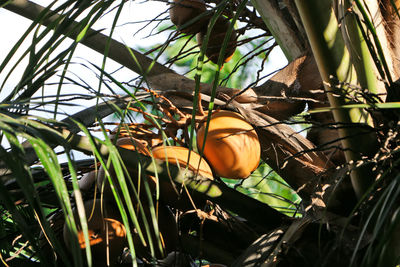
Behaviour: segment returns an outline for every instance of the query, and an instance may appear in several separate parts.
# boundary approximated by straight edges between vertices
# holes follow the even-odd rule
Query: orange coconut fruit
[[[229,20],[223,17],[217,18],[217,21],[212,29],[209,37],[205,54],[209,60],[216,64],[218,63],[218,58],[221,51],[222,46],[230,24]],[[223,63],[227,62],[232,58],[237,46],[236,40],[237,38],[237,34],[235,29],[233,29],[230,36],[228,43],[223,55]],[[202,46],[206,32],[206,30],[202,31],[195,35],[200,48]]]
[[[104,204],[103,214],[101,207],[101,201],[97,199],[98,200],[89,200],[84,203],[85,212],[87,220],[88,226],[89,243],[91,250],[94,266],[107,266],[116,264],[120,255],[121,255],[125,245],[126,239],[126,231],[124,225],[119,220],[119,215],[114,208],[109,208]],[[83,230],[81,228],[79,223],[77,223],[78,230],[77,237],[80,249],[85,250],[88,244],[85,242]],[[64,241],[68,249],[71,250],[72,246],[71,241],[71,235],[73,234],[69,229],[65,223],[63,233]],[[75,222],[79,222],[77,208],[74,211],[74,216]]]
[[[130,150],[134,150],[137,151],[142,154],[149,156],[150,154],[149,150],[147,148],[143,143],[138,140],[134,138],[128,137],[121,137],[123,138],[119,138],[116,142],[116,145],[123,148]]]
[[[205,136],[205,123],[197,130],[197,142],[198,150],[201,151],[205,141],[205,145],[203,153],[205,157],[218,176],[233,179],[243,179],[248,177],[258,166],[260,159],[261,149],[257,133],[249,123],[238,113],[224,110],[220,110],[212,114],[206,139],[204,140]]]
[[[172,146],[160,146],[152,149],[152,153],[154,158],[169,162],[171,164],[184,168],[188,167],[189,170],[202,176],[213,180],[212,170],[204,158],[201,158],[199,154],[184,147]],[[205,199],[200,196],[196,195],[196,193],[188,195],[186,191],[182,188],[171,184],[171,181],[160,180],[160,198],[168,204],[179,209],[186,211],[194,208],[191,199],[197,206],[195,207],[201,206],[205,203]],[[188,162],[189,154],[190,152],[190,159]]]
[[[198,172],[199,175],[212,179],[213,178],[212,171],[208,164],[205,160],[201,158],[199,154],[184,147],[174,146],[160,146],[152,149],[153,157],[159,159],[166,161],[175,165],[178,165],[182,168],[188,167],[188,169],[194,172]],[[190,154],[190,160],[189,157],[189,152]]]
[[[82,192],[88,192],[94,185],[96,180],[97,172],[96,170],[92,170],[92,171],[85,173],[78,182],[79,188]]]

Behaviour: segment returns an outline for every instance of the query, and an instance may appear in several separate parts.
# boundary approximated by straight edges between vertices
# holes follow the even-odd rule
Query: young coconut
[[[211,31],[208,41],[207,46],[205,53],[209,60],[216,64],[218,63],[218,58],[226,35],[230,24],[229,20],[223,17],[219,17]],[[229,41],[226,48],[224,52],[223,63],[228,62],[232,58],[237,46],[236,40],[237,38],[237,34],[234,28],[231,33]],[[201,48],[206,34],[206,29],[205,31],[199,32],[196,36],[197,42]]]
[[[95,189],[96,185],[96,181],[98,173],[98,170],[93,170],[91,171],[83,174],[83,175],[78,181],[78,185],[80,190],[83,195],[88,194],[93,190]],[[75,196],[75,192],[73,192],[71,196],[73,197]]]
[[[176,146],[160,146],[152,149],[152,154],[154,158],[160,159],[166,161],[175,165],[179,164],[181,168],[185,168],[187,166],[190,171],[197,172],[197,170],[199,175],[213,179],[212,171],[208,164],[205,160],[201,158],[199,154],[184,147]],[[189,154],[190,152],[190,158],[188,163]]]
[[[257,133],[249,123],[238,113],[224,110],[220,110],[212,114],[209,126],[203,153],[205,157],[218,176],[233,179],[243,179],[248,177],[258,166],[260,160],[261,150]],[[197,130],[197,142],[198,150],[201,151],[204,143],[206,122]]]
[[[176,25],[181,32],[191,34],[195,34],[201,31],[206,28],[209,20],[209,16],[203,16],[198,18],[198,20],[194,19],[199,16],[206,11],[206,6],[204,0],[174,0],[172,6],[169,10],[170,18],[174,25]],[[193,20],[190,25],[185,25],[191,22]]]
[[[123,224],[119,220],[119,215],[114,208],[109,208],[104,204],[103,214],[101,207],[102,202],[98,199],[94,201],[90,200],[84,202],[84,206],[88,225],[89,243],[91,249],[93,264],[93,266],[108,266],[116,264],[120,255],[121,255],[125,245],[126,239],[126,230]],[[77,238],[83,255],[87,245],[85,242],[83,230],[80,227],[77,208],[74,211],[74,219],[78,227],[78,233]],[[72,247],[71,240],[71,235],[73,234],[67,226],[67,224],[64,224],[63,235],[66,246],[71,251]],[[95,207],[92,214],[93,205]]]
[[[147,148],[143,143],[138,140],[134,138],[128,137],[122,137],[117,140],[116,145],[129,150],[133,150],[137,151],[142,154],[149,156],[150,154],[149,150]]]
[[[98,170],[92,170],[92,171],[85,173],[78,182],[79,188],[83,193],[87,192],[91,189],[92,189],[95,183]]]
[[[160,146],[152,149],[152,153],[154,158],[163,160],[175,165],[179,164],[180,168],[184,168],[188,167],[188,169],[202,176],[213,179],[212,171],[208,163],[195,152],[184,147],[172,146]],[[174,188],[170,181],[161,180],[160,185],[160,198],[168,204],[184,211],[193,209],[194,208],[185,190],[181,191],[181,187]],[[202,198],[198,197],[194,194],[191,194],[190,197],[196,204],[201,206],[206,202]],[[190,158],[189,162],[187,161],[190,153]]]

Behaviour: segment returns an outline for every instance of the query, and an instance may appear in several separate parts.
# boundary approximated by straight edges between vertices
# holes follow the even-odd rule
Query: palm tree
[[[0,1],[3,8],[30,19],[32,23],[0,65],[2,75],[0,124],[2,145],[1,158],[0,209],[2,214],[0,258],[5,266],[40,265],[53,266],[111,266],[115,265],[196,266],[208,261],[233,266],[395,266],[399,264],[399,199],[397,145],[399,54],[396,44],[399,34],[399,1],[295,0],[207,1],[195,0],[171,1],[163,13],[149,18],[143,28],[154,27],[153,32],[170,34],[165,42],[136,50],[113,39],[121,12],[130,5],[125,1],[70,1],[55,1],[44,7],[29,1]],[[260,166],[246,179],[228,179],[219,174],[203,147],[196,145],[196,130],[203,125],[206,133],[215,110],[229,110],[252,125],[254,129],[240,130],[237,135],[257,132],[261,153]],[[275,46],[280,47],[290,63],[267,80],[261,77],[265,62]],[[122,81],[106,67],[110,58],[139,76],[128,82]],[[79,61],[73,56],[80,44],[104,55],[102,65],[96,65],[89,58]],[[84,75],[70,71],[78,64],[95,75],[98,80],[97,89],[88,84]],[[91,100],[94,105],[73,114],[64,111],[73,101]],[[93,25],[104,16],[114,16],[108,34],[93,29]],[[11,90],[6,87],[24,58],[28,61]],[[179,146],[172,153],[183,150],[181,160],[177,163],[176,154],[158,155],[156,149],[166,151],[170,145]],[[234,162],[234,167],[248,164],[252,154]],[[205,157],[214,170],[200,167]],[[87,154],[87,158],[76,158],[77,151]],[[258,70],[254,68],[255,61],[262,65]],[[71,94],[71,86],[81,91]],[[251,29],[258,29],[256,34],[250,35]],[[250,86],[244,85],[248,75]]]

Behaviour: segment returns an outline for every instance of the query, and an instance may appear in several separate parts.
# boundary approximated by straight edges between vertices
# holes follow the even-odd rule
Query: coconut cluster
[[[219,110],[212,114],[206,132],[206,122],[201,123],[197,130],[197,142],[198,150],[203,156],[185,147],[160,145],[155,147],[148,147],[139,140],[131,137],[120,137],[112,136],[117,146],[138,152],[138,156],[149,157],[174,165],[178,166],[182,169],[187,169],[203,177],[213,180],[215,175],[222,177],[234,179],[245,179],[257,168],[260,158],[260,146],[256,132],[250,124],[239,114],[231,111]],[[201,195],[191,194],[171,182],[139,172],[137,166],[126,166],[125,180],[131,191],[129,195],[134,196],[131,200],[136,212],[136,223],[129,219],[129,231],[133,236],[135,251],[142,258],[150,259],[155,256],[160,259],[164,258],[170,253],[178,249],[178,228],[170,207],[183,212],[205,206],[205,200]],[[115,201],[115,194],[123,196],[119,178],[112,163],[106,168],[100,167],[95,171],[88,172],[79,181],[79,187],[84,194],[94,186],[102,198],[86,200],[83,207],[87,223],[87,237],[81,225],[79,217],[83,215],[82,210],[78,214],[78,209],[73,209],[73,218],[77,224],[77,229],[72,230],[71,225],[65,222],[63,230],[64,244],[68,251],[79,249],[84,253],[89,245],[95,266],[112,266],[120,262],[124,248],[128,246],[127,239],[127,229],[123,222]],[[157,208],[156,223],[153,223],[155,214],[150,212],[149,194],[143,193],[149,188],[153,196],[157,192],[160,202]],[[144,240],[139,233],[145,229],[145,225],[150,226],[148,239]],[[151,255],[149,244],[160,244]]]
[[[171,21],[177,26],[179,31],[188,34],[196,34],[197,41],[200,47],[202,47],[207,31],[208,25],[213,15],[206,11],[207,9],[204,0],[174,0],[169,11]],[[226,17],[219,17],[216,22],[210,33],[205,54],[213,63],[217,64],[219,56],[223,47],[223,42],[229,30],[230,22]],[[234,28],[230,34],[229,40],[224,50],[223,59],[224,63],[229,61],[232,57],[236,49],[237,32]]]

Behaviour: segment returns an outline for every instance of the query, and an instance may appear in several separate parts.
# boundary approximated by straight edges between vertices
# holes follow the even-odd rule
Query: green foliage
[[[223,178],[223,181],[233,188],[249,196],[267,204],[290,217],[296,217],[301,216],[301,211],[299,210],[299,206],[301,199],[296,193],[284,180],[269,167],[266,163],[262,162],[258,168],[247,179],[239,181],[236,180]]]

